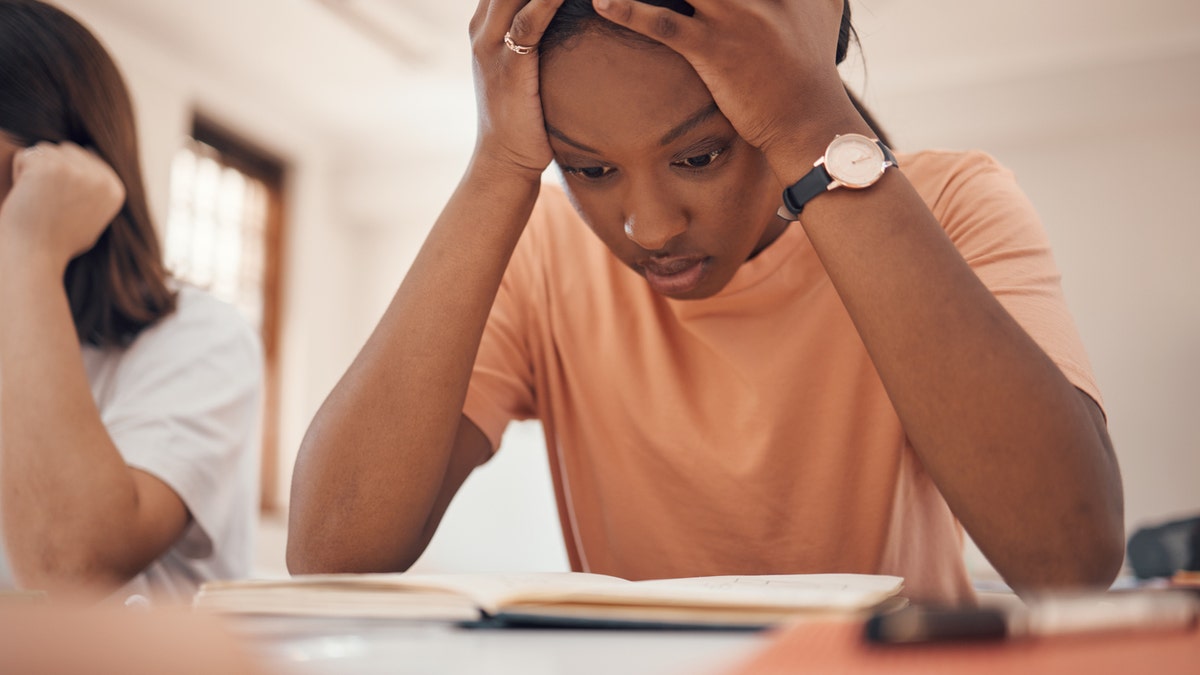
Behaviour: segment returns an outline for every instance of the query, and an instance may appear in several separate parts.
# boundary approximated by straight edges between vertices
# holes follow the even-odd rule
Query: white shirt
[[[116,594],[118,598],[139,594],[175,601],[187,601],[202,581],[249,576],[251,570],[257,513],[263,366],[260,340],[233,307],[192,286],[180,287],[176,311],[143,332],[125,349],[83,347],[84,366],[102,422],[127,465],[152,474],[176,491],[192,517],[179,541]],[[0,539],[0,588],[14,585]]]

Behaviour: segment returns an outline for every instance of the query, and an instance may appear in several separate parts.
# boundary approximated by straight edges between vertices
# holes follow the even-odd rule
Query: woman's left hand
[[[664,44],[685,57],[705,83],[721,111],[745,140],[769,155],[776,149],[815,145],[823,148],[835,134],[858,130],[851,126],[864,124],[846,94],[835,61],[844,0],[690,0],[696,13],[691,17],[633,0],[592,0],[599,15]]]
[[[92,152],[72,143],[53,144],[43,142],[15,153],[13,164],[13,186],[0,207],[0,236],[18,241],[28,253],[47,256],[50,262],[63,268],[75,257],[91,248],[125,203],[125,190],[118,176],[106,162]]]

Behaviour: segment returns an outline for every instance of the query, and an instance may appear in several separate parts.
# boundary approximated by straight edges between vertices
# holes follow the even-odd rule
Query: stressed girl
[[[482,0],[471,24],[480,128],[472,161],[374,334],[315,418],[303,445],[294,478],[288,561],[294,571],[402,570],[419,557],[463,479],[495,450],[508,421],[536,417],[544,427],[563,534],[572,568],[634,579],[752,573],[861,572],[901,575],[910,598],[954,602],[972,597],[962,558],[962,527],[1016,589],[1108,585],[1121,563],[1123,541],[1120,479],[1091,369],[1066,307],[1043,226],[1011,174],[982,152],[897,152],[843,85],[837,69],[852,36],[849,5],[842,0],[661,0]],[[562,172],[562,187],[541,184],[542,171],[553,162]]]

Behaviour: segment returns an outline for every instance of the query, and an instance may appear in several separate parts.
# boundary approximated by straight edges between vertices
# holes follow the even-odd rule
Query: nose
[[[625,236],[642,248],[651,251],[664,248],[670,240],[686,231],[688,226],[688,213],[683,204],[666,190],[654,184],[632,185],[626,197],[624,228]]]

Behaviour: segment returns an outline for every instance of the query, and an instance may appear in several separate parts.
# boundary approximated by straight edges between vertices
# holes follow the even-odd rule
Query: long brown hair
[[[100,347],[127,345],[145,328],[175,309],[175,300],[145,197],[132,104],[121,74],[104,48],[86,28],[64,12],[36,0],[0,0],[0,129],[21,144],[72,142],[92,149],[112,167],[124,185],[127,201],[93,247],[70,262],[63,278],[79,340]]]
[[[545,31],[538,45],[539,53],[544,57],[564,46],[575,37],[594,30],[605,31],[616,36],[636,41],[650,41],[650,39],[604,19],[595,12],[591,0],[565,0],[558,10]],[[851,41],[857,42],[857,37],[852,24],[849,0],[844,0],[843,12],[835,58],[835,64],[841,64],[846,58]],[[855,107],[879,139],[890,146],[886,133],[856,96],[847,87],[846,92]],[[639,0],[647,4],[663,7],[688,16],[694,15],[694,8],[684,0]]]

